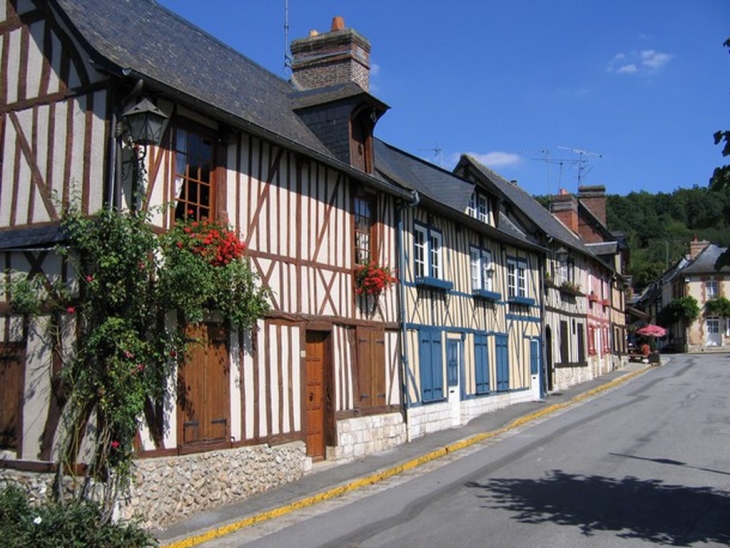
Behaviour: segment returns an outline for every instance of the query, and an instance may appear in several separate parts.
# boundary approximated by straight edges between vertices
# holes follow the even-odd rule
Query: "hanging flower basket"
[[[356,295],[377,296],[386,289],[398,282],[394,272],[389,267],[381,266],[374,262],[364,265],[359,265],[354,268],[355,288]]]

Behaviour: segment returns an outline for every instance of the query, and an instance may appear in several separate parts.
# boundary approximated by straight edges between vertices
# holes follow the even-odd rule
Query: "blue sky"
[[[307,36],[310,30],[327,31],[335,14],[344,17],[346,26],[356,30],[371,41],[371,93],[391,107],[376,127],[376,135],[391,144],[450,170],[462,152],[472,154],[507,179],[514,180],[531,194],[556,193],[559,186],[575,193],[580,178],[582,184],[604,184],[608,193],[624,195],[632,191],[669,192],[681,187],[705,186],[714,168],[727,162],[711,137],[716,130],[730,129],[730,53],[721,45],[730,35],[730,0],[503,0],[422,0],[415,2],[372,0],[288,0],[289,41]],[[164,5],[269,70],[285,78],[284,0],[157,0]]]

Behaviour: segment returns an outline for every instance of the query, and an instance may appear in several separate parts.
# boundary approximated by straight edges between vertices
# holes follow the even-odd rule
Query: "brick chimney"
[[[371,46],[368,40],[354,30],[345,28],[343,17],[333,17],[331,31],[322,34],[312,30],[309,37],[295,40],[291,44],[292,61],[291,66],[294,80],[297,86],[303,90],[323,88],[337,84],[352,82],[356,83],[365,91],[369,91],[370,56]]]
[[[560,189],[558,194],[552,197],[550,208],[551,213],[577,235],[579,232],[578,201],[574,196],[564,189]]]
[[[708,246],[710,242],[706,240],[698,241],[696,235],[693,240],[690,244],[690,259],[694,259]]]
[[[591,186],[579,186],[578,191],[578,198],[583,205],[606,227],[606,194],[604,185],[593,185]]]

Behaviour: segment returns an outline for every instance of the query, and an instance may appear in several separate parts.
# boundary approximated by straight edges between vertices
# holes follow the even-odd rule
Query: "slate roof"
[[[534,223],[546,234],[564,245],[591,256],[595,256],[593,252],[570,230],[550,213],[542,205],[519,186],[504,179],[498,174],[485,166],[469,155],[462,155],[459,165],[457,170],[467,164],[479,172],[487,182],[491,184],[492,190],[501,195],[517,209],[521,211],[530,221]]]
[[[440,212],[469,225],[476,230],[502,240],[508,240],[516,244],[542,250],[543,248],[528,240],[522,232],[507,224],[496,228],[468,216],[466,210],[475,185],[456,176],[452,173],[401,150],[378,139],[374,139],[375,164],[376,170],[382,177],[416,190],[424,201]]]
[[[715,265],[718,259],[723,253],[727,251],[727,247],[722,248],[714,244],[709,244],[703,251],[699,253],[691,263],[682,270],[682,274],[730,273],[730,267],[726,266],[717,269]]]
[[[370,185],[381,186],[383,190],[402,197],[410,196],[410,190],[377,183],[378,179],[358,170],[343,162],[314,134],[294,110],[307,104],[313,105],[361,94],[383,113],[388,107],[359,88],[346,85],[340,90],[323,90],[306,93],[300,92],[289,82],[265,69],[239,52],[152,0],[49,0],[78,39],[89,51],[96,66],[120,77],[141,78],[150,85],[144,89],[156,88],[195,109],[210,113],[224,122],[271,140],[294,150],[308,154]]]

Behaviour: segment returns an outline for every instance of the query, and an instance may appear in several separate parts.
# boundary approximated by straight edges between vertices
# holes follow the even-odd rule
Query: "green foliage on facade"
[[[666,327],[679,322],[683,322],[687,324],[694,322],[700,316],[701,312],[700,307],[695,297],[687,296],[674,299],[665,307],[661,311],[657,322]]]
[[[68,244],[56,250],[76,272],[75,280],[49,286],[37,278],[15,279],[10,288],[10,303],[16,313],[49,315],[51,338],[63,362],[61,372],[66,399],[63,413],[67,435],[62,442],[61,459],[64,465],[76,465],[84,442],[93,444],[91,458],[87,460],[85,488],[78,491],[77,499],[87,500],[93,483],[103,486],[102,507],[108,519],[118,495],[128,487],[133,469],[134,440],[144,414],[150,409],[161,409],[168,397],[169,379],[187,350],[186,328],[201,322],[212,309],[229,325],[247,329],[268,310],[267,291],[261,287],[243,254],[244,245],[227,226],[215,224],[216,234],[204,234],[205,245],[195,245],[200,231],[186,230],[188,223],[182,221],[172,230],[159,236],[150,225],[149,214],[104,209],[91,218],[74,206],[67,208],[61,223],[68,237]],[[73,351],[64,349],[67,340],[74,340]],[[87,424],[93,424],[93,433],[87,434]]]

